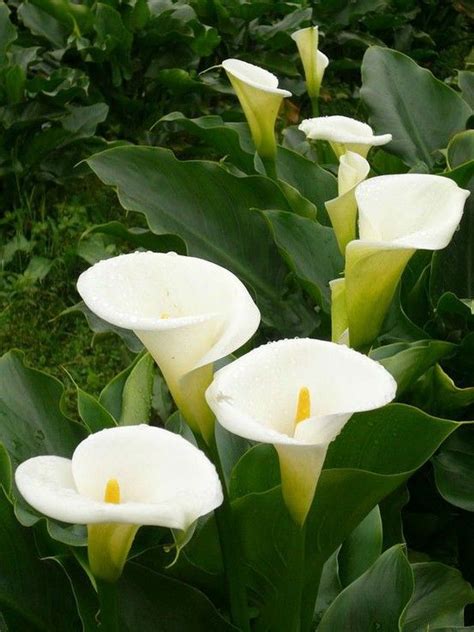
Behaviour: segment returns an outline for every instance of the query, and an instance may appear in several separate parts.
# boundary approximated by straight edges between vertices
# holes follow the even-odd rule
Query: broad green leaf
[[[4,63],[6,53],[9,48],[11,43],[17,39],[17,32],[15,27],[9,18],[10,12],[4,1],[0,1],[0,66]]]
[[[181,582],[149,570],[133,562],[129,562],[126,566],[124,574],[117,584],[120,630],[124,632],[182,632],[192,626],[193,632],[238,632],[235,628],[222,617],[205,595],[193,587]]]
[[[46,454],[70,457],[77,444],[86,436],[85,429],[62,414],[61,405],[64,390],[62,384],[54,378],[42,372],[26,367],[21,352],[10,351],[0,359],[0,439],[11,456],[14,466],[31,457]]]
[[[438,364],[431,369],[416,382],[410,395],[413,402],[421,405],[432,414],[441,415],[451,418],[463,418],[467,415],[468,420],[474,418],[474,387],[458,388],[451,378]]]
[[[106,428],[111,428],[117,426],[116,421],[110,413],[102,405],[97,399],[83,390],[76,386],[77,392],[77,402],[79,415],[91,433],[97,432]]]
[[[447,161],[450,169],[454,169],[459,166],[474,160],[474,130],[471,129],[457,134],[450,140],[447,150]]]
[[[106,409],[115,420],[119,420],[122,413],[122,395],[125,384],[133,369],[142,357],[141,353],[135,357],[130,365],[114,377],[103,389],[100,394],[99,399],[100,404]]]
[[[398,396],[402,394],[405,390],[414,384],[416,380],[428,370],[432,366],[439,362],[443,358],[454,353],[456,346],[448,342],[432,340],[421,340],[413,343],[396,343],[375,349],[370,352],[370,357],[379,362],[390,372],[397,382],[398,386],[397,391]]]
[[[255,290],[264,321],[283,333],[305,335],[314,328],[314,319],[307,308],[294,300],[287,300],[284,295],[285,278],[288,271],[277,251],[263,217],[253,209],[275,209],[289,210],[287,202],[277,185],[270,180],[261,176],[239,177],[232,175],[218,165],[202,161],[179,162],[169,150],[145,147],[119,147],[93,156],[87,162],[104,183],[116,187],[121,204],[126,209],[144,213],[152,230],[158,234],[171,233],[179,235],[185,242],[191,255],[205,258],[229,269]]]
[[[109,110],[109,106],[104,103],[98,103],[88,106],[68,106],[68,115],[61,119],[61,123],[64,129],[76,135],[83,137],[91,136],[95,134],[98,124],[104,122],[107,117]]]
[[[229,485],[231,475],[233,468],[250,447],[250,443],[248,440],[231,433],[218,423],[215,424],[215,437],[220,461],[226,484]]]
[[[10,503],[0,489],[0,549],[2,553],[2,561],[0,573],[0,608],[10,630],[41,631],[47,632],[54,630],[66,632],[76,628],[79,624],[69,584],[65,583],[60,570],[51,561],[40,561],[33,532],[20,525],[15,517]]]
[[[102,234],[128,244],[136,248],[141,248],[157,252],[164,252],[173,251],[179,254],[186,254],[186,250],[184,244],[180,238],[174,235],[157,235],[150,231],[142,228],[136,227],[129,228],[117,220],[105,224],[97,225],[92,227],[84,233],[83,238],[91,234]]]
[[[341,592],[327,611],[318,627],[318,632],[334,632],[338,630],[349,630],[353,632],[366,632],[379,630],[394,632],[401,629],[401,623],[404,610],[413,592],[413,575],[402,546],[396,545],[385,552],[367,572]]]
[[[12,482],[12,467],[10,457],[5,447],[0,442],[0,486],[4,488],[5,494],[9,496],[11,492]]]
[[[330,300],[329,281],[338,278],[344,267],[343,261],[332,228],[322,226],[319,222],[290,213],[281,211],[267,211],[265,215],[271,227],[275,242],[283,256],[302,284],[305,289],[316,302],[326,313],[330,314]]]
[[[383,551],[396,544],[401,544],[405,543],[405,539],[403,529],[402,514],[402,510],[409,501],[409,494],[406,485],[401,485],[381,501],[379,505],[381,514],[383,529]]]
[[[233,470],[230,482],[229,491],[231,498],[235,499],[253,493],[257,493],[264,492],[276,486],[280,485],[280,472],[278,458],[277,454],[273,446],[268,444],[260,444],[255,446],[245,453],[236,464]]]
[[[197,136],[213,147],[223,157],[228,156],[234,165],[246,173],[255,173],[254,160],[255,148],[247,123],[224,122],[220,116],[212,115],[191,119],[187,118],[180,112],[172,112],[161,118],[156,124],[171,123],[178,129],[182,129]]]
[[[465,581],[459,571],[446,565],[434,562],[412,564],[415,583],[415,590],[404,616],[403,632],[424,632],[428,630],[434,630],[449,625],[462,625],[464,621],[463,609],[466,605],[474,602],[474,592],[469,583]]]
[[[18,15],[22,22],[31,32],[40,36],[49,41],[52,45],[58,49],[65,49],[66,43],[69,30],[62,25],[53,17],[41,8],[32,4],[27,2],[23,2],[18,9]]]
[[[276,162],[277,173],[279,178],[294,187],[303,197],[316,206],[318,213],[318,219],[322,224],[331,225],[325,208],[325,202],[337,196],[337,180],[332,174],[315,163],[296,152],[284,147],[278,147]]]
[[[442,496],[450,503],[467,511],[474,512],[474,430],[471,425],[458,429],[443,445],[441,449],[432,460],[437,488]]]
[[[147,352],[134,366],[125,381],[122,393],[122,403],[121,412],[119,420],[119,425],[132,425],[149,423],[151,409],[151,405],[155,364],[153,359]]]
[[[99,606],[97,594],[87,574],[75,558],[69,555],[58,555],[48,559],[57,563],[65,574],[70,584],[76,604],[77,613],[81,620],[84,632],[97,628],[97,616],[100,606]]]
[[[383,534],[382,522],[379,508],[377,505],[352,532],[342,545],[338,555],[339,569],[339,576],[343,587],[347,586],[353,582],[372,566],[376,561],[382,552]]]
[[[406,55],[393,50],[377,47],[370,47],[365,54],[362,65],[362,80],[361,97],[369,111],[369,120],[376,133],[391,133],[394,139],[386,148],[401,158],[410,166],[416,165],[418,161],[423,161],[431,168],[434,164],[434,151],[447,147],[450,139],[454,134],[465,129],[466,122],[472,111],[461,96],[444,83],[433,76],[431,72],[420,67]]]
[[[463,70],[458,72],[458,81],[464,100],[474,109],[474,72],[467,70]]]

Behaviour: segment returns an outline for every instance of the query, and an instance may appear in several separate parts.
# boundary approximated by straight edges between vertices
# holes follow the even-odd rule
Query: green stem
[[[211,445],[201,446],[211,459],[215,465],[222,484],[224,499],[222,505],[215,510],[216,521],[223,560],[230,605],[232,621],[242,632],[250,632],[247,598],[242,560],[240,539],[235,527],[235,522],[232,516],[232,510],[215,438]]]
[[[312,113],[314,118],[319,116],[319,97],[317,96],[315,97],[311,97]]]
[[[101,632],[120,632],[117,607],[117,596],[116,583],[107,582],[97,579],[97,588],[100,606],[100,626]]]
[[[287,558],[287,567],[285,576],[283,579],[283,588],[279,596],[278,603],[274,625],[272,627],[272,632],[301,632],[302,628],[302,600],[305,576],[305,543],[306,533],[305,526],[296,525],[290,543]]]
[[[311,561],[312,570],[307,580],[303,590],[302,599],[302,606],[301,610],[302,614],[301,625],[301,632],[310,632],[313,628],[313,620],[315,607],[320,585],[321,577],[325,562],[317,558]]]

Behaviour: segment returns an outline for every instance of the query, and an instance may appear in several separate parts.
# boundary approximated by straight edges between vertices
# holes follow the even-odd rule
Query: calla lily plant
[[[371,344],[379,332],[401,276],[409,260],[418,249],[431,250],[440,250],[448,245],[461,219],[465,202],[470,192],[459,187],[454,181],[442,176],[419,174],[405,174],[374,177],[358,185],[355,191],[355,196],[359,210],[359,238],[350,242],[346,248],[345,278],[333,281],[331,285],[333,294],[333,340],[347,341],[347,332],[351,347],[360,348]]]
[[[91,572],[99,580],[114,582],[119,578],[137,530],[142,525],[156,525],[186,532],[199,517],[210,512],[221,504],[223,499],[222,490],[215,467],[200,450],[178,435],[162,429],[145,425],[135,425],[103,430],[88,437],[78,445],[71,459],[54,456],[41,456],[28,459],[17,468],[15,478],[19,491],[31,506],[47,516],[69,523],[88,525],[88,547]]]
[[[371,147],[384,145],[388,143],[392,140],[392,134],[374,135],[372,128],[367,124],[349,117],[334,115],[336,116],[329,116],[306,119],[301,122],[299,128],[306,136],[309,140],[324,140],[329,142],[335,154],[339,159],[346,151],[352,151],[366,158]]]
[[[174,253],[137,252],[101,261],[83,273],[78,280],[78,291],[89,308],[102,319],[119,327],[133,330],[155,359],[163,374],[175,401],[191,428],[209,442],[213,436],[214,418],[205,401],[204,393],[212,379],[214,362],[237,350],[255,333],[260,321],[260,313],[246,289],[237,277],[224,268],[198,258],[181,256]]]
[[[217,372],[206,394],[207,400],[221,425],[234,434],[255,441],[273,444],[278,453],[280,465],[283,497],[293,519],[299,526],[303,525],[311,505],[329,445],[339,434],[354,412],[370,410],[385,405],[395,397],[396,383],[390,374],[378,363],[344,346],[313,339],[289,339],[270,343],[257,348]]]
[[[291,96],[291,92],[278,87],[278,79],[275,75],[264,69],[250,63],[236,59],[226,59],[221,63],[235,91],[247,119],[257,151],[262,159],[274,160],[276,153],[275,124],[278,113],[284,98]]]

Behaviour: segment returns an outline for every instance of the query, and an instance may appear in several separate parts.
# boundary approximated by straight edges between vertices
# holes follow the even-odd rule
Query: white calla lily
[[[114,582],[120,575],[135,534],[140,525],[156,525],[186,532],[199,517],[210,512],[223,502],[222,488],[214,466],[201,451],[180,436],[166,430],[145,425],[137,425],[107,429],[91,435],[79,444],[71,459],[54,456],[40,456],[27,460],[16,469],[15,478],[18,489],[27,502],[41,513],[64,522],[88,525],[89,558],[92,572],[97,578]]]
[[[356,238],[357,212],[357,204],[355,196],[355,189],[362,181],[366,179],[370,171],[370,166],[366,159],[354,152],[348,150],[340,159],[338,171],[338,197],[326,202],[326,208],[336,235],[340,251],[344,254],[346,245]]]
[[[319,31],[317,26],[299,29],[291,35],[292,39],[296,42],[300,57],[302,61],[305,74],[308,95],[313,99],[318,97],[325,70],[329,63],[329,59],[322,52],[318,50],[319,36]]]
[[[226,59],[221,63],[235,91],[247,119],[258,154],[263,158],[274,159],[276,152],[275,123],[283,98],[291,96],[291,92],[278,88],[278,78],[268,71],[255,65],[236,59]]]
[[[334,304],[339,309],[345,307],[347,314],[334,319],[339,322],[348,321],[350,346],[358,348],[370,345],[379,332],[402,274],[409,260],[417,249],[438,250],[448,245],[461,219],[465,202],[470,193],[460,188],[453,180],[441,176],[421,174],[405,174],[375,177],[362,183],[356,188],[355,195],[359,210],[359,238],[347,245],[344,289],[341,283],[331,285],[340,298],[342,289],[345,293],[345,303],[338,298]]]
[[[250,295],[238,278],[229,271],[205,260],[168,253],[137,252],[101,261],[84,272],[78,280],[78,290],[87,306],[102,319],[119,327],[133,330],[157,362],[176,402],[191,427],[209,441],[213,434],[214,418],[205,401],[204,393],[212,378],[212,364],[240,347],[255,333],[260,321],[260,314]]]
[[[344,346],[313,339],[290,339],[266,344],[252,351],[217,372],[205,395],[220,424],[232,433],[255,441],[274,444],[279,456],[283,495],[290,513],[297,524],[303,524],[310,508],[329,444],[340,432],[354,412],[377,408],[391,401],[395,395],[396,383],[389,373],[380,365],[367,357]]]
[[[367,124],[348,117],[335,115],[335,116],[320,117],[303,120],[299,127],[300,130],[304,132],[308,139],[315,140],[325,140],[329,142],[335,153],[339,158],[347,151],[352,151],[366,158],[371,147],[384,145],[392,140],[392,134],[374,135],[372,128]]]

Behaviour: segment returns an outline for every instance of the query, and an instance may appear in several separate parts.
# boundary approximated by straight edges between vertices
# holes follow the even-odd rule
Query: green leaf
[[[157,235],[149,230],[137,227],[128,228],[119,221],[113,221],[107,223],[93,226],[84,233],[83,237],[92,234],[99,234],[108,236],[120,242],[125,242],[136,248],[140,248],[157,252],[166,252],[173,251],[179,254],[186,254],[186,249],[182,240],[177,235]]]
[[[120,630],[124,632],[181,632],[189,628],[192,621],[192,632],[237,632],[237,630],[220,615],[206,596],[196,589],[184,583],[149,570],[133,562],[129,562],[126,566],[124,574],[117,584]]]
[[[450,503],[467,511],[474,512],[474,431],[472,426],[466,426],[458,429],[443,445],[441,449],[432,460],[434,468],[436,485],[441,495]]]
[[[65,49],[67,38],[70,30],[61,25],[56,19],[40,8],[28,2],[23,2],[18,9],[18,15],[22,22],[31,32],[48,40],[52,45],[58,49]]]
[[[86,435],[85,430],[78,424],[65,417],[61,409],[61,402],[64,391],[62,384],[54,378],[42,372],[26,367],[21,352],[10,351],[0,359],[0,440],[8,451],[15,466],[30,457],[47,454],[70,457],[76,446]]]
[[[428,340],[422,340],[412,343],[396,343],[372,350],[369,355],[373,359],[379,362],[390,372],[397,382],[398,386],[397,391],[398,396],[415,383],[415,381],[431,367],[437,363],[443,358],[454,353],[456,345],[444,341]]]
[[[474,415],[474,411],[469,409],[474,405],[474,386],[465,388],[460,388],[456,386],[454,382],[440,366],[436,365],[422,376],[415,385],[410,395],[413,402],[421,405],[432,414],[442,415],[452,418],[462,418],[467,414],[471,420]]]
[[[365,54],[362,64],[362,80],[361,97],[368,109],[370,116],[369,120],[376,133],[392,133],[393,139],[386,149],[402,158],[408,165],[413,166],[422,160],[431,168],[434,164],[434,151],[445,148],[453,135],[464,129],[472,110],[460,96],[448,86],[434,77],[431,72],[420,67],[407,56],[393,50],[377,47],[370,47]]]
[[[466,70],[463,70],[458,72],[458,81],[464,100],[474,109],[474,72]]]
[[[465,581],[459,571],[446,565],[434,562],[413,564],[412,569],[415,581],[415,589],[411,600],[405,613],[403,632],[423,632],[450,625],[462,625],[464,621],[463,609],[466,605],[474,602],[474,592],[469,583]]]
[[[120,425],[148,424],[150,418],[153,387],[153,382],[155,367],[154,361],[150,354],[146,353],[143,357],[138,360],[127,377],[123,387],[121,412],[119,420]]]
[[[322,224],[331,225],[325,208],[325,202],[336,197],[337,197],[337,180],[333,175],[315,163],[296,152],[284,147],[278,147],[276,162],[277,173],[279,178],[293,187],[305,198],[317,207],[318,215],[318,219]]]
[[[15,27],[9,18],[10,12],[4,1],[0,1],[0,66],[4,63],[7,50],[9,49],[11,43],[17,39],[17,32]]]
[[[278,457],[276,452],[273,446],[268,444],[260,444],[253,447],[241,457],[234,467],[230,480],[229,491],[230,497],[234,499],[245,496],[252,493],[261,493],[280,485],[280,473]]]
[[[255,149],[247,123],[224,122],[220,116],[212,115],[191,119],[187,118],[180,112],[173,112],[166,115],[157,121],[156,125],[165,123],[179,129],[184,130],[202,139],[216,150],[222,158],[228,155],[233,164],[246,173],[255,173],[254,159]]]
[[[413,575],[401,545],[396,545],[384,553],[368,571],[340,593],[323,617],[318,628],[318,632],[334,632],[338,630],[349,630],[353,632],[365,632],[379,630],[393,631],[401,629],[400,624],[404,610],[413,592]]]
[[[459,166],[474,160],[474,130],[467,130],[457,134],[450,140],[447,150],[447,160],[449,168],[453,169]]]
[[[339,576],[343,587],[347,586],[357,579],[375,563],[382,551],[383,536],[382,523],[379,507],[377,505],[352,532],[344,542],[339,552],[338,558],[339,566]]]
[[[61,316],[77,312],[82,313],[85,317],[89,326],[95,335],[113,333],[117,334],[123,341],[129,350],[135,353],[137,353],[143,350],[143,345],[132,331],[115,326],[103,320],[97,316],[87,307],[83,301],[82,301],[60,313]]]
[[[65,583],[61,573],[52,562],[41,561],[37,551],[33,532],[20,525],[15,517],[10,503],[0,489],[0,549],[2,553],[2,562],[0,576],[0,609],[10,630],[23,630],[31,632],[40,630],[46,632],[53,630],[66,632],[76,628],[79,624],[75,607],[69,585]]]
[[[179,162],[168,149],[127,146],[106,151],[89,158],[88,163],[105,184],[116,186],[121,204],[125,209],[144,213],[152,230],[158,234],[173,233],[183,238],[191,255],[208,259],[231,270],[255,290],[264,321],[284,333],[304,335],[314,329],[314,318],[305,306],[284,296],[285,278],[288,272],[274,245],[263,217],[252,209],[280,208],[288,211],[288,203],[275,183],[261,176],[239,177],[230,174],[217,164],[201,161]]]
[[[117,425],[115,420],[105,408],[101,404],[97,399],[83,390],[76,386],[77,390],[77,397],[78,411],[81,418],[91,433],[97,432],[106,428],[112,428]]]
[[[69,114],[62,119],[61,123],[64,129],[74,134],[82,137],[86,137],[94,135],[98,125],[106,120],[109,110],[109,106],[104,103],[98,103],[88,106],[68,106]]]
[[[330,298],[329,281],[339,277],[344,265],[332,228],[322,226],[319,222],[302,217],[295,214],[281,211],[266,211],[265,215],[271,227],[276,244],[283,256],[302,284],[305,289],[320,307],[328,314],[330,313]]]

